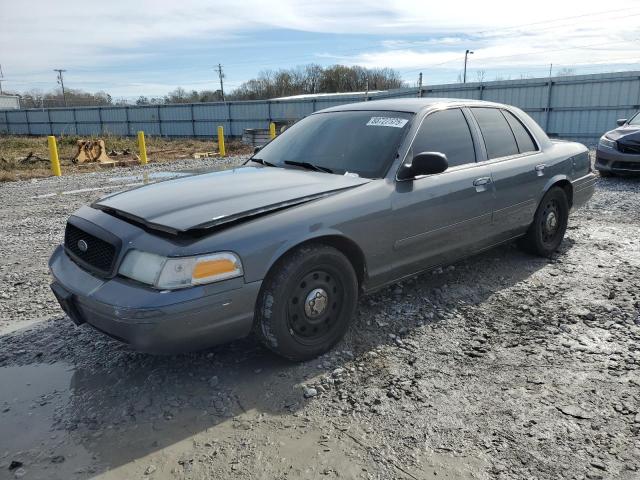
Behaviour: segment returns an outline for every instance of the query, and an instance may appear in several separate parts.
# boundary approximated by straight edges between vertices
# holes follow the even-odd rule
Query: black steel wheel
[[[351,264],[341,252],[330,246],[319,244],[310,244],[298,248],[288,254],[276,264],[263,283],[256,309],[255,333],[264,345],[280,355],[295,361],[299,361],[315,357],[329,350],[345,333],[355,312],[358,293],[357,277]]]
[[[549,256],[557,250],[564,237],[568,223],[569,209],[568,201],[565,193],[563,189],[559,187],[552,187],[544,196],[537,209],[533,221],[526,234],[519,243],[522,248],[530,253],[542,256]]]

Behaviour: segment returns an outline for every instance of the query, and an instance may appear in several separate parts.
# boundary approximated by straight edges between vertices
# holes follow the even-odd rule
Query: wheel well
[[[357,277],[359,287],[362,287],[366,274],[366,264],[364,254],[358,245],[348,238],[337,235],[328,235],[310,239],[295,245],[281,255],[274,265],[281,259],[294,249],[304,245],[315,243],[319,243],[333,247],[345,255],[353,267]]]
[[[553,184],[550,188],[557,186],[563,189],[567,198],[568,204],[569,204],[569,208],[571,208],[573,203],[573,188],[571,182],[565,179],[563,179]]]

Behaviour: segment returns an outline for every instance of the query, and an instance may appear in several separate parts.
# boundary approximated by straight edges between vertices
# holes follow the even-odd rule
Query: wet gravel
[[[565,241],[553,259],[529,257],[510,244],[362,298],[354,324],[344,341],[323,358],[295,365],[274,357],[250,339],[195,354],[159,358],[134,352],[86,327],[76,328],[60,310],[49,291],[46,262],[55,245],[61,241],[65,219],[72,211],[96,198],[159,172],[228,167],[242,158],[180,162],[64,178],[0,184],[0,244],[0,478],[254,478],[359,478],[640,479],[640,178],[599,178],[595,196],[585,208],[573,213]]]

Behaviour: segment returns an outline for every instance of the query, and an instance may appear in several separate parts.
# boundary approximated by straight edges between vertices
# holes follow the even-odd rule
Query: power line
[[[547,20],[523,24],[514,25],[505,27],[488,30],[465,32],[466,36],[480,35],[487,33],[492,33],[511,30],[526,27],[563,21],[594,16],[603,16],[607,17],[610,14],[625,11],[636,10],[640,7],[630,7],[628,8],[594,12],[590,13]],[[252,61],[237,62],[226,64],[233,66],[249,65],[266,66],[278,65],[280,63],[288,61],[311,58],[317,58],[317,56],[309,55],[284,58],[278,60],[279,63],[270,62],[264,63],[256,63]],[[364,53],[367,51],[360,48],[339,51],[341,54],[356,53]],[[618,18],[627,18],[633,16],[640,16],[640,13],[638,14],[617,16],[608,18],[610,20]],[[564,28],[562,25],[542,29],[547,30],[557,28]],[[571,27],[575,28],[575,24]]]
[[[480,57],[476,59],[481,62],[489,60],[512,58],[517,57],[521,57],[524,55],[535,55],[560,51],[579,49],[588,49],[591,47],[599,47],[616,44],[625,43],[629,43],[629,40],[620,40],[615,42],[598,43],[586,45],[579,45],[554,49],[548,49],[529,52],[524,52],[516,54],[505,55],[489,57]],[[417,69],[398,69],[400,72],[407,73],[417,72],[425,69],[431,67],[441,66],[450,63],[459,61],[462,55],[457,55],[455,57],[443,62],[431,64],[427,64]]]

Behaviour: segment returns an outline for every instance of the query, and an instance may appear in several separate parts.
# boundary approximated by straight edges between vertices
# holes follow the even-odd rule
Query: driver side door
[[[419,152],[441,152],[447,156],[449,167],[445,172],[404,181],[397,181],[392,197],[394,276],[398,278],[432,267],[449,262],[472,253],[486,245],[491,235],[491,219],[495,198],[492,178],[489,168],[476,162],[476,142],[465,113],[459,107],[434,112],[425,117],[409,151],[409,159]]]

